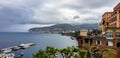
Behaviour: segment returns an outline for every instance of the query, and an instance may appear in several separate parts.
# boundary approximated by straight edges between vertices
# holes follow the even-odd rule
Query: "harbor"
[[[7,48],[0,49],[0,58],[19,58],[24,55],[23,54],[22,52],[18,57],[14,55],[16,54],[10,52],[19,50],[23,49],[26,49],[30,47],[30,46],[34,46],[36,44],[34,43],[27,43],[25,44],[21,44],[16,46],[12,46]]]

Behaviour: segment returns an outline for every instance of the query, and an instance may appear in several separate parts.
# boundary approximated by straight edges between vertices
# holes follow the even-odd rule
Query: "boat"
[[[22,44],[18,46],[22,49],[25,49],[31,46],[28,44]]]
[[[0,50],[4,53],[8,53],[12,51],[13,50],[9,48],[5,48]]]
[[[0,58],[15,58],[15,54],[13,53],[5,54],[7,53],[2,53],[1,55],[0,53]]]
[[[76,39],[74,38],[76,37],[71,37],[72,40]]]
[[[10,49],[12,49],[12,51],[16,51],[22,48],[18,46],[14,46]]]

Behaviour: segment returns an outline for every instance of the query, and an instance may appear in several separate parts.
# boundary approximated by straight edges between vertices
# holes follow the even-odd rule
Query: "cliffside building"
[[[119,58],[120,57],[119,53],[120,55],[120,3],[119,3],[114,7],[112,12],[106,12],[103,14],[102,19],[99,25],[100,29],[101,31],[102,29],[102,34],[103,36],[100,35],[98,36],[93,37],[95,36],[89,36],[89,35],[85,37],[81,36],[77,38],[78,42],[78,46],[79,48],[83,48],[87,49],[91,47],[89,46],[96,46],[101,48],[101,50],[103,50],[107,48],[111,48],[117,51],[117,55],[113,57],[115,58]]]
[[[120,28],[120,3],[119,3],[114,7],[112,12],[105,12],[102,17],[102,19],[99,25],[100,25],[100,30],[105,31],[105,28],[109,27],[113,27]]]

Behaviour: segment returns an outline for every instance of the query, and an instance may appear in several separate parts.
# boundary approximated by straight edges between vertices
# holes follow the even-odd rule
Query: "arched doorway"
[[[117,45],[117,47],[120,47],[120,42],[118,42]]]

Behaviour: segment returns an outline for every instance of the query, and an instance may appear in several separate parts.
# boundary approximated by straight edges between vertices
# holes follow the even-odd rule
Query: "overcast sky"
[[[113,7],[120,2],[120,0],[0,0],[0,31],[2,32],[13,31],[15,32],[20,31],[24,32],[22,31],[27,31],[29,28],[36,27],[51,26],[49,25],[64,23],[77,24],[94,23],[98,23],[101,19],[102,14],[107,11],[112,11]]]

